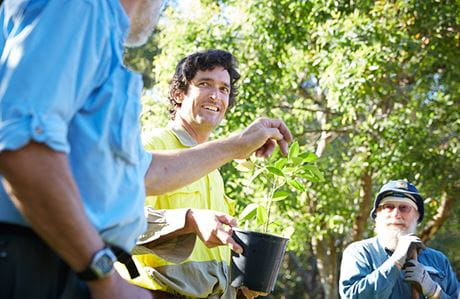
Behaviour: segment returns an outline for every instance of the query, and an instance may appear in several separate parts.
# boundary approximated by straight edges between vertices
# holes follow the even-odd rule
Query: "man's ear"
[[[179,106],[181,106],[182,102],[184,98],[184,94],[183,91],[179,90],[176,90],[173,94],[174,99]]]

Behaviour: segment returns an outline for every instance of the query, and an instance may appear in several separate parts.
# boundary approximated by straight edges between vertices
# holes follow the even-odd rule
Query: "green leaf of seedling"
[[[252,203],[248,205],[247,205],[240,215],[240,220],[242,221],[252,219],[256,216],[256,211],[259,206],[258,204]]]
[[[322,172],[315,166],[312,170],[312,171],[319,180],[320,182],[324,182],[325,180],[325,179]]]
[[[280,220],[276,220],[272,222],[268,225],[270,226],[277,227],[281,227],[282,225],[281,221]]]
[[[316,183],[320,182],[320,180],[310,172],[303,174],[302,177],[311,182]]]
[[[300,153],[299,157],[302,158],[304,163],[310,163],[316,161],[318,158],[316,154],[312,152],[305,152],[301,154]]]
[[[307,175],[303,176],[313,182],[322,182],[325,180],[323,175],[316,165],[305,165],[304,168],[306,170],[305,174]]]
[[[306,190],[305,189],[304,186],[300,183],[294,180],[287,180],[287,182],[289,185],[302,192]]]
[[[274,164],[274,168],[275,167],[279,169],[283,169],[283,168],[286,164],[287,163],[287,159],[283,157],[283,158],[278,159]]]
[[[296,157],[298,156],[299,152],[299,145],[297,141],[296,141],[290,146],[288,155],[288,159],[291,160]]]
[[[276,191],[273,196],[272,200],[275,201],[280,201],[285,199],[289,196],[290,192],[284,191]]]
[[[258,169],[257,169],[251,177],[247,180],[246,185],[246,186],[250,186],[252,184],[253,180],[257,178],[261,173],[265,171],[265,168],[260,168]]]
[[[292,161],[295,166],[299,165],[304,162],[302,158],[298,157],[294,157],[293,159],[292,157]]]
[[[236,169],[242,172],[248,172],[254,169],[255,167],[254,163],[248,160],[239,160],[235,162],[237,162]]]
[[[260,225],[264,225],[267,221],[268,219],[268,214],[267,209],[263,206],[258,206],[257,209],[257,223],[260,227]]]
[[[278,176],[284,176],[283,172],[279,169],[275,167],[267,166],[267,170],[272,173]]]

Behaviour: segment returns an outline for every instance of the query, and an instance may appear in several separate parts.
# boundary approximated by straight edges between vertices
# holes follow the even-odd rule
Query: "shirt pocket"
[[[114,75],[114,86],[119,85],[114,89],[120,91],[116,94],[114,94],[116,103],[114,109],[113,122],[110,135],[111,143],[111,148],[115,155],[130,164],[135,164],[139,163],[141,147],[140,134],[140,115],[141,111],[140,96],[142,85],[140,75],[132,72],[122,67],[120,67]]]

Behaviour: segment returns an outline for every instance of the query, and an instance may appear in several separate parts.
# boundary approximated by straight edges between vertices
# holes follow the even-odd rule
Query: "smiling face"
[[[416,229],[417,221],[419,217],[419,213],[416,208],[410,205],[396,201],[385,201],[385,203],[380,205],[377,211],[375,220],[376,224],[375,230],[380,241],[387,249],[394,250],[396,247],[399,236],[415,233]]]
[[[178,121],[199,144],[206,141],[213,129],[220,124],[223,119],[228,107],[231,86],[229,72],[222,67],[217,66],[212,69],[203,71],[199,70],[190,82],[187,93],[179,92],[177,96],[181,104],[177,111],[175,121]]]

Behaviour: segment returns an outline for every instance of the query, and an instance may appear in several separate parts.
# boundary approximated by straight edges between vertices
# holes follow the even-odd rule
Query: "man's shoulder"
[[[147,131],[142,134],[142,142],[147,150],[159,150],[170,149],[178,147],[178,142],[173,132],[170,128],[155,128]]]
[[[367,251],[371,248],[374,248],[378,246],[377,239],[376,237],[372,237],[370,238],[369,238],[353,242],[348,245],[345,250],[351,252],[356,252]]]
[[[369,238],[356,241],[353,242],[348,245],[348,247],[361,247],[368,246],[372,245],[377,244],[377,239],[376,237],[373,237]]]
[[[428,247],[424,250],[422,251],[422,255],[425,255],[438,260],[448,260],[447,256],[445,254],[438,250],[430,247]]]

